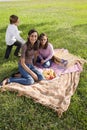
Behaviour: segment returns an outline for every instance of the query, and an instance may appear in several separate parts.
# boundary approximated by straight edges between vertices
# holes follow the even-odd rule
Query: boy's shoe
[[[21,53],[17,53],[19,54],[13,54],[17,57],[21,57]]]
[[[18,57],[21,57],[21,53],[20,54],[19,52]]]

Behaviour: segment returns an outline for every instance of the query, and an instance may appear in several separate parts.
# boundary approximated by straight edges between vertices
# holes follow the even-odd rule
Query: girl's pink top
[[[48,43],[48,47],[45,49],[40,48],[39,51],[39,56],[41,59],[45,59],[45,62],[51,59],[54,54],[54,52],[53,45],[50,43]]]

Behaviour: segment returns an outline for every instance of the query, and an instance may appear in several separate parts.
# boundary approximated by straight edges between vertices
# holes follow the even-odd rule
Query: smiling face
[[[34,32],[30,34],[28,38],[29,38],[30,42],[32,45],[37,41],[38,37],[38,36],[37,32]]]
[[[41,45],[44,46],[47,42],[47,37],[45,36],[43,36],[40,41]]]

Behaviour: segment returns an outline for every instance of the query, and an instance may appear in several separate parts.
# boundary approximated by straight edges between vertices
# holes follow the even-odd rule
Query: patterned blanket
[[[83,59],[79,57],[75,56],[68,52],[68,50],[62,49],[59,49],[55,50],[55,55],[61,58],[68,60],[68,64],[66,69],[62,69],[55,67],[53,67],[57,74],[58,74],[57,77],[51,80],[45,80],[39,83],[36,83],[32,85],[23,85],[16,83],[11,83],[2,87],[2,91],[7,91],[5,90],[14,91],[18,92],[19,96],[21,96],[23,95],[30,98],[34,99],[35,101],[40,103],[53,109],[57,112],[59,117],[67,110],[70,104],[71,96],[74,94],[79,82],[80,76],[81,71],[82,73],[83,66],[86,61]]]

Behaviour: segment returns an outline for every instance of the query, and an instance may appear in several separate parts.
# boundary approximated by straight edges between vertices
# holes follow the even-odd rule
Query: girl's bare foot
[[[21,78],[21,74],[19,73],[15,74],[14,77],[16,77]]]
[[[14,73],[10,76],[13,77],[18,77],[19,78],[23,76],[19,73],[21,72],[16,72],[18,73]]]
[[[2,86],[6,85],[8,82],[8,78],[4,79],[2,82]]]

